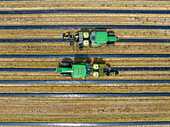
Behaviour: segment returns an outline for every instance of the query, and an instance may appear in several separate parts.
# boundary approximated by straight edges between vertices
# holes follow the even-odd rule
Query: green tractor
[[[85,31],[84,32],[80,31],[81,32],[76,32],[75,35],[70,35],[70,33],[69,32],[65,34],[62,34],[62,38],[65,39],[74,39],[72,42],[72,40],[70,41],[70,45],[75,45],[73,46],[79,47],[80,50],[82,50],[84,46],[96,47],[105,46],[105,45],[108,46],[114,46],[116,41],[118,40],[118,37],[114,35],[116,34],[113,32],[97,31],[93,31],[89,32]]]
[[[118,75],[118,72],[116,71],[112,71],[111,73],[111,69],[108,65],[104,64],[93,64],[91,69],[90,67],[90,64],[86,63],[72,63],[74,64],[68,63],[60,63],[60,67],[58,67],[56,68],[56,72],[60,73],[60,76],[63,77],[81,78],[85,78],[90,77],[91,71],[94,78],[95,77],[102,77],[111,75],[112,76]]]

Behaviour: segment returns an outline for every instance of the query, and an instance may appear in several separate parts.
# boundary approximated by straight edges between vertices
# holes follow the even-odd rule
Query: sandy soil
[[[0,88],[1,93],[145,93],[149,92],[152,93],[157,92],[162,93],[162,92],[166,93],[170,92],[170,88],[168,84],[164,83],[165,84],[81,84],[81,86],[77,84],[0,84],[1,87]]]
[[[44,122],[120,122],[141,121],[169,121],[168,113],[169,107],[169,97],[155,97],[131,98],[127,98],[123,97],[121,98],[0,98],[0,110],[1,112],[0,121],[18,121],[31,122],[35,121]]]
[[[88,62],[94,63],[92,62],[96,61],[95,62],[110,64],[112,68],[113,67],[170,67],[169,63],[170,59],[168,58],[95,58],[93,59],[86,59],[87,63]],[[0,61],[0,67],[3,68],[56,68],[60,62],[64,61],[68,62],[72,62],[74,60],[72,59],[15,59],[13,58],[9,59],[5,58],[1,58]],[[80,59],[75,59],[76,62],[84,62],[85,60],[85,59],[82,59],[78,58]]]
[[[49,55],[53,55],[62,54],[60,55],[67,54],[97,54],[101,51],[102,54],[169,54],[170,48],[169,43],[115,43],[117,44],[113,47],[90,47],[84,47],[83,51],[81,51],[77,48],[73,46],[69,46],[71,45],[68,43],[46,43],[48,44],[40,43],[27,43],[23,44],[19,43],[20,44],[12,43],[7,43],[9,44],[2,43],[0,47],[0,53],[3,54],[35,54],[40,55],[44,54]]]
[[[48,25],[90,25],[118,25],[116,24],[123,25],[142,25],[140,24],[147,25],[169,25],[170,20],[170,16],[167,14],[156,15],[154,14],[99,14],[95,13],[97,14],[36,14],[10,15],[1,15],[0,18],[0,25]]]
[[[113,1],[109,0],[105,1],[106,0],[99,1],[85,0],[87,1],[81,0],[77,1],[69,0],[64,1],[62,0],[55,0],[51,1],[12,1],[0,2],[0,10],[4,11],[5,10],[37,10],[60,9],[100,9],[119,10],[170,10],[170,2],[168,1],[128,1]]]

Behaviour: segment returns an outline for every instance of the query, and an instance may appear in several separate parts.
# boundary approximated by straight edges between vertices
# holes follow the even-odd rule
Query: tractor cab
[[[103,45],[107,44],[107,46],[114,46],[115,41],[116,41],[119,39],[115,36],[114,35],[113,31],[112,33],[110,32],[111,33],[100,31],[93,31],[92,33],[91,31],[90,38],[92,48],[94,46],[105,46]]]
[[[78,63],[80,64],[74,64],[72,67],[73,70],[72,75],[73,78],[86,78],[90,76],[89,68],[88,64],[82,63]]]

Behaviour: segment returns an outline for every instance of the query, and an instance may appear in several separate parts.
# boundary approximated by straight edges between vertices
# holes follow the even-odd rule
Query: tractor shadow
[[[89,32],[96,31],[107,32],[107,29],[81,29],[75,32]]]
[[[61,63],[68,63],[73,64],[73,60],[69,58],[65,58],[61,60],[63,61],[57,65],[60,67],[62,67]]]
[[[94,58],[93,63],[94,64],[105,64],[110,67],[111,67],[110,64],[106,64],[106,61],[102,59],[104,58]]]
[[[75,55],[74,59],[74,63],[86,63],[91,64],[91,59],[87,56],[89,55],[83,55],[83,59],[82,57],[79,57],[79,55]],[[81,54],[81,56],[82,56],[82,55]]]
[[[76,32],[90,32],[90,30],[88,29],[82,29],[78,31]]]
[[[90,32],[94,31],[107,32],[107,29],[91,29]]]
[[[83,58],[82,55],[75,55],[74,59],[69,58],[65,58],[61,60],[63,61],[61,63],[71,63],[69,64],[78,63],[86,63],[91,64],[91,59],[87,56],[89,55],[83,55]],[[60,62],[59,65],[60,66]]]

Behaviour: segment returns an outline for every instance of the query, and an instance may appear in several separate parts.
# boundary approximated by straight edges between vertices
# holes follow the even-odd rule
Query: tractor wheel
[[[63,77],[71,77],[71,73],[61,73],[60,76]]]
[[[109,31],[108,36],[115,36],[115,33],[114,32],[110,32]]]
[[[67,67],[71,67],[71,63],[60,63],[60,66]]]
[[[113,43],[109,43],[108,42],[107,47],[115,46],[115,44]]]

